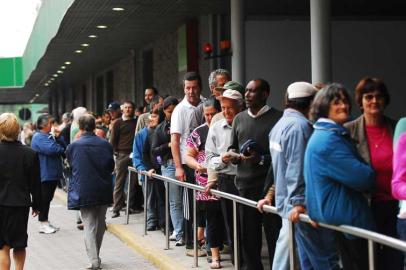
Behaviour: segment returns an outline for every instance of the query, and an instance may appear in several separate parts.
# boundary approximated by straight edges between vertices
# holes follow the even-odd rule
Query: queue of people
[[[250,80],[245,86],[233,80],[228,70],[218,69],[209,75],[210,97],[202,97],[202,80],[197,72],[187,72],[183,79],[183,99],[170,96],[160,97],[157,89],[151,86],[145,90],[145,108],[135,108],[133,101],[112,102],[101,116],[97,117],[82,106],[62,116],[62,125],[57,125],[52,115],[44,114],[37,119],[35,132],[27,123],[21,133],[15,115],[7,113],[0,115],[0,151],[12,152],[17,166],[11,165],[5,158],[1,159],[0,200],[0,220],[0,269],[10,269],[9,251],[13,249],[17,269],[23,269],[27,239],[28,209],[32,207],[34,216],[39,215],[39,233],[52,234],[60,229],[50,221],[49,209],[56,187],[66,185],[68,193],[68,208],[77,211],[78,229],[84,229],[86,249],[90,264],[89,269],[99,269],[101,265],[99,254],[103,237],[108,206],[112,206],[111,217],[116,219],[125,206],[126,192],[130,192],[130,214],[143,212],[144,195],[147,203],[147,231],[169,230],[176,247],[186,246],[185,255],[193,256],[193,223],[197,225],[198,256],[206,256],[211,269],[221,269],[222,254],[230,253],[233,264],[234,230],[238,231],[241,270],[264,269],[261,259],[262,233],[264,229],[271,269],[281,270],[290,269],[289,250],[289,220],[294,223],[294,236],[301,269],[349,269],[360,270],[368,268],[368,244],[366,240],[319,227],[317,223],[356,226],[406,241],[406,118],[396,122],[385,115],[384,110],[391,102],[385,83],[378,78],[364,77],[355,88],[355,104],[361,109],[362,115],[354,120],[351,114],[351,97],[343,85],[336,83],[312,85],[306,82],[294,82],[287,87],[283,112],[267,105],[272,92],[269,82],[260,78]],[[404,269],[404,254],[388,247],[375,245],[376,269]],[[231,201],[217,197],[210,192],[215,189],[259,202],[256,209],[241,205],[238,209],[238,227],[234,229],[232,219],[233,209]],[[153,173],[205,187],[205,191],[196,193],[174,184],[166,184],[153,178]],[[130,190],[125,191],[125,184],[128,178],[128,166],[147,172],[147,176],[132,174]],[[169,189],[170,224],[165,224],[165,189]],[[279,215],[264,213],[263,205],[275,205]],[[300,214],[309,214],[311,225],[298,222]],[[197,220],[193,220],[192,207],[194,197],[197,203]],[[17,197],[1,191],[15,189]]]

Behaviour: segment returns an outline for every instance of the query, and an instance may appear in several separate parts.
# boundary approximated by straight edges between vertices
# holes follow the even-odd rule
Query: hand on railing
[[[150,178],[152,178],[152,174],[156,172],[155,171],[154,169],[150,169],[150,170],[146,172],[147,176]]]
[[[264,205],[269,205],[270,207],[272,203],[272,199],[268,198],[264,198],[264,199],[259,200],[257,204],[257,210],[258,208],[259,212],[263,213],[264,212],[263,209]]]
[[[212,195],[211,193],[211,189],[216,187],[217,185],[217,181],[209,181],[206,186],[205,189],[205,194],[208,195]]]
[[[180,168],[176,168],[175,172],[175,176],[177,180],[184,182],[186,179],[185,171],[184,171],[182,167],[178,167]]]
[[[289,220],[293,222],[294,223],[296,223],[300,221],[300,214],[307,214],[306,208],[302,205],[297,205],[292,208],[292,209],[289,216]],[[319,227],[317,223],[309,219],[310,225],[315,228],[317,228]]]

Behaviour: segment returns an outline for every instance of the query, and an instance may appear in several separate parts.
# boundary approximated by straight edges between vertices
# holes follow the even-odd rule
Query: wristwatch
[[[264,159],[265,159],[264,155],[261,155],[260,158],[260,160],[258,164],[261,166],[264,165]]]

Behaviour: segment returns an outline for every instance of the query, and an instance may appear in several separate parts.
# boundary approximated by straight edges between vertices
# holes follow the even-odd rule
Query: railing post
[[[193,236],[194,242],[193,247],[194,245],[194,267],[198,267],[197,241],[197,219],[196,214],[197,216],[196,205],[196,190],[193,189]],[[189,194],[188,191],[190,189],[187,189],[187,195]]]
[[[233,238],[234,258],[234,268],[237,270],[241,269],[240,268],[239,249],[238,229],[237,224],[238,224],[237,219],[238,221],[237,208],[237,202],[233,200]]]
[[[296,246],[295,248],[294,233],[294,224],[289,219],[289,254],[290,270],[295,270],[296,268],[296,261],[295,252]]]
[[[125,224],[129,224],[129,207],[130,202],[131,182],[131,175],[132,171],[129,169],[128,168],[127,185],[127,191],[126,208],[126,220]]]
[[[170,224],[169,217],[169,183],[165,181],[164,183],[165,187],[165,228],[166,246],[165,250],[169,250],[170,246],[168,245],[170,244],[169,237],[169,222]]]
[[[143,175],[145,176],[144,183],[144,235],[147,235],[147,213],[148,209],[147,204],[147,199],[148,185],[148,181],[149,179],[147,175]]]
[[[375,261],[374,256],[375,258],[374,249],[374,242],[372,240],[368,240],[368,254],[369,266],[369,270],[375,270]]]

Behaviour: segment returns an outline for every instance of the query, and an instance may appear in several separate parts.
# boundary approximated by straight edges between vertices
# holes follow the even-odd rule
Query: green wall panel
[[[18,57],[14,58],[0,58],[0,87],[20,87],[23,85],[22,72],[22,59],[21,57]]]

